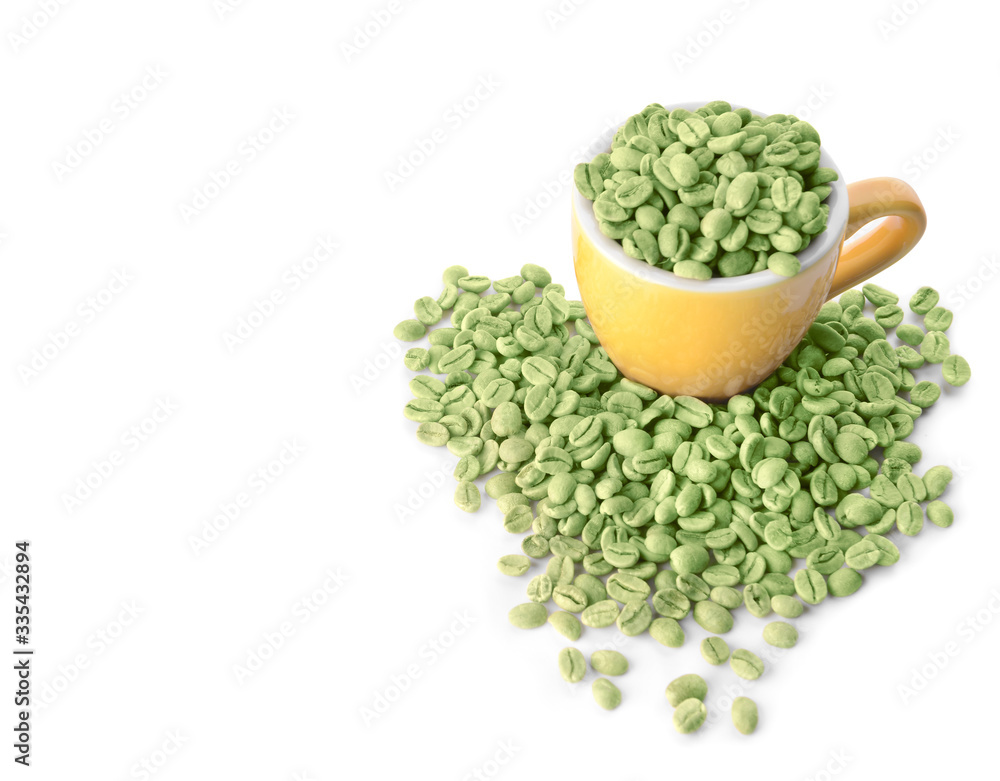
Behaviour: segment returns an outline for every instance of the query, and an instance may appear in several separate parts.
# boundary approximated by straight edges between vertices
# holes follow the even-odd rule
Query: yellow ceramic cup
[[[898,179],[876,178],[845,185],[842,175],[832,186],[828,228],[798,254],[802,272],[786,279],[767,270],[738,277],[691,281],[627,256],[618,243],[600,233],[591,203],[574,189],[572,236],[576,277],[588,318],[610,358],[625,376],[670,396],[689,395],[718,401],[754,387],[773,372],[799,343],[825,301],[887,268],[908,253],[924,233],[927,218],[919,198],[908,184]],[[876,228],[844,244],[865,223],[886,217]],[[839,170],[825,150],[819,165]],[[683,108],[696,109],[699,104],[684,104]]]

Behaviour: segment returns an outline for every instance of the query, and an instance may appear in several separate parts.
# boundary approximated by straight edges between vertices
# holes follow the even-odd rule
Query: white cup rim
[[[779,276],[769,270],[733,277],[713,277],[707,280],[696,280],[680,277],[671,272],[626,255],[619,243],[600,232],[591,202],[573,185],[573,209],[581,229],[591,243],[599,249],[603,255],[625,271],[646,281],[680,290],[705,293],[724,293],[749,290],[770,286],[795,278]],[[831,207],[826,230],[797,255],[803,272],[826,256],[840,240],[847,223],[849,204],[846,184],[841,171],[821,144],[820,166],[834,169],[838,174],[838,179],[830,184],[832,194],[823,202]],[[663,108],[669,111],[680,107],[691,111],[701,107],[704,103],[688,102],[668,105]],[[604,132],[600,138],[609,149],[611,141],[618,128]],[[767,117],[765,113],[750,109],[756,115]],[[742,108],[734,103],[733,108]]]

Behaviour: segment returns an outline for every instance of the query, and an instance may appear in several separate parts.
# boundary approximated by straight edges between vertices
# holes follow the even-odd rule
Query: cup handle
[[[926,214],[918,196],[909,184],[899,179],[880,177],[855,182],[848,186],[849,214],[844,243],[838,262],[828,298],[832,298],[886,269],[907,254],[921,238],[926,228]],[[887,218],[873,230],[853,241],[849,240],[863,225],[883,217]]]

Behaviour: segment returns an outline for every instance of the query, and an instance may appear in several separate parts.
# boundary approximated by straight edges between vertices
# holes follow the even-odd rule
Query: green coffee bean
[[[580,622],[574,615],[563,611],[556,611],[548,616],[547,620],[560,634],[574,642],[581,636],[582,630]]]
[[[505,514],[503,527],[509,532],[514,533],[524,533],[530,529],[534,519],[530,507],[522,505],[513,508]]]
[[[525,555],[531,558],[541,558],[547,555],[550,549],[548,538],[540,534],[533,534],[524,538],[521,545],[522,551]]]
[[[428,351],[423,348],[411,348],[404,354],[404,364],[406,368],[412,371],[419,371],[428,367],[430,362],[430,356]]]
[[[595,628],[599,628],[609,626],[613,624],[617,621],[620,611],[617,603],[612,599],[608,599],[587,606],[581,613],[580,619],[584,625]]]
[[[926,408],[932,405],[937,401],[941,394],[941,389],[936,383],[929,381],[921,381],[914,386],[910,392],[910,399],[912,403],[921,408]]]
[[[468,275],[458,279],[455,283],[460,288],[465,291],[480,294],[489,288],[491,284],[491,280],[484,276]]]
[[[524,555],[509,554],[501,557],[498,562],[498,568],[502,574],[512,576],[519,576],[525,574],[530,567],[530,559]]]
[[[404,320],[397,324],[393,331],[394,337],[400,340],[411,342],[422,338],[426,332],[426,326],[418,320],[412,319]]]
[[[735,588],[726,586],[717,586],[712,588],[709,597],[712,601],[730,610],[735,610],[743,604],[744,600],[743,594]]]
[[[943,363],[950,353],[950,345],[949,341],[941,331],[930,331],[926,335],[920,346],[920,355],[929,363]]]
[[[592,690],[595,701],[600,707],[606,710],[613,710],[619,706],[621,702],[622,696],[620,691],[612,682],[605,678],[596,678],[592,685]]]
[[[468,276],[469,272],[464,266],[458,265],[453,265],[444,270],[442,277],[443,281],[446,285],[451,284],[456,284],[459,279]]]
[[[937,303],[939,299],[939,295],[937,291],[929,287],[921,287],[911,298],[909,304],[910,310],[917,314],[926,315]]]
[[[688,597],[675,588],[668,588],[657,591],[652,597],[652,607],[659,615],[679,620],[688,615],[691,603]]]
[[[444,406],[439,402],[429,398],[417,398],[408,402],[404,408],[404,415],[409,419],[416,422],[436,422],[440,420],[444,413]]]
[[[414,311],[416,316],[416,320],[425,326],[433,325],[439,322],[443,316],[443,312],[442,308],[435,299],[427,296],[417,299],[414,305]]]
[[[953,319],[953,313],[949,310],[942,307],[934,306],[924,317],[924,326],[927,331],[938,331],[942,332],[947,331],[951,324]]]
[[[952,509],[945,503],[939,500],[934,500],[929,503],[926,508],[927,517],[931,522],[940,527],[946,528],[952,525],[954,518]]]
[[[544,604],[533,602],[528,602],[516,606],[509,611],[508,618],[510,623],[517,628],[526,629],[531,629],[539,627],[546,623],[548,612]]]
[[[647,601],[633,600],[625,604],[620,613],[616,622],[620,632],[627,636],[636,636],[643,633],[650,627],[652,620],[652,612]]]
[[[869,568],[878,564],[882,556],[880,549],[870,539],[865,538],[848,549],[846,553],[846,561],[848,566],[856,570],[860,570]]]
[[[956,355],[948,355],[944,360],[942,364],[942,373],[945,380],[948,384],[956,387],[961,386],[967,383],[971,376],[971,369],[968,363],[963,357]]]
[[[747,680],[755,680],[761,676],[764,670],[764,663],[757,655],[745,649],[737,649],[732,652],[729,662],[732,669],[738,676]]]
[[[773,600],[776,595],[784,595],[791,596],[795,594],[794,583],[792,579],[787,574],[783,574],[779,572],[769,572],[762,578],[760,582],[768,592]],[[789,571],[791,568],[791,560],[788,556]]]
[[[847,291],[841,295],[839,300],[842,306],[844,311],[853,306],[862,309],[865,303],[865,297],[862,291],[858,289],[853,289]]]
[[[534,602],[544,603],[552,599],[553,585],[551,578],[546,574],[535,576],[529,583],[526,592],[529,599]]]
[[[607,596],[606,589],[603,582],[594,576],[587,573],[582,573],[573,579],[573,584],[579,588],[584,592],[590,605],[606,600]]]
[[[680,624],[676,619],[667,617],[653,619],[649,627],[649,634],[661,644],[668,647],[675,648],[683,646],[685,639],[685,634],[683,629]]]
[[[890,329],[899,326],[903,319],[904,313],[902,309],[895,305],[880,306],[876,309],[874,318],[877,323],[885,329]]]
[[[953,478],[953,472],[948,466],[935,466],[928,470],[923,477],[923,482],[926,489],[926,499],[931,500],[936,499],[943,494],[945,490]]]
[[[693,614],[696,622],[707,631],[717,634],[724,634],[731,630],[733,625],[733,617],[729,610],[711,601],[699,601],[694,605]]]
[[[923,526],[924,520],[923,511],[918,503],[911,501],[904,501],[896,510],[896,524],[902,534],[909,536],[914,536],[919,533]]]
[[[881,566],[890,566],[898,562],[900,555],[899,550],[892,541],[879,534],[870,533],[863,539],[873,545],[879,552],[879,557],[876,563]]]
[[[450,434],[447,428],[438,422],[426,421],[418,426],[416,434],[417,438],[421,443],[433,446],[444,446],[450,438]]]
[[[692,573],[686,573],[677,578],[676,586],[678,590],[692,602],[696,602],[709,599],[711,590],[707,583],[697,575]]]
[[[693,545],[680,545],[671,552],[670,557],[671,567],[680,574],[701,573],[709,564],[709,555],[706,549]]]
[[[780,648],[790,648],[795,646],[798,640],[798,633],[794,626],[786,622],[775,621],[767,624],[763,631],[763,639],[770,645]]]
[[[827,583],[829,594],[834,597],[843,597],[848,596],[854,593],[860,588],[863,583],[863,578],[856,570],[849,568],[842,568],[831,574],[828,578]]]
[[[626,657],[618,651],[610,650],[599,650],[592,653],[590,661],[591,665],[596,672],[602,675],[617,676],[623,675],[628,669],[629,665]]]
[[[688,734],[697,731],[707,718],[707,709],[704,703],[700,699],[691,698],[679,703],[673,715],[673,723],[677,731],[682,734]]]
[[[827,545],[810,552],[806,559],[806,564],[807,568],[814,570],[824,575],[829,575],[839,569],[844,563],[844,555],[839,548],[833,545]]]
[[[466,512],[474,512],[478,510],[481,505],[481,496],[478,488],[474,483],[467,481],[462,481],[457,485],[454,497],[455,504],[461,509]]]
[[[758,583],[751,583],[745,587],[743,593],[745,606],[750,613],[756,617],[762,618],[771,613],[771,599],[769,594],[765,588]]]
[[[775,252],[769,256],[767,263],[767,268],[779,276],[788,277],[794,276],[800,271],[801,265],[796,256],[785,252]]]
[[[641,578],[626,574],[617,573],[611,576],[606,583],[607,593],[613,599],[624,604],[630,601],[646,599],[650,593],[649,585]]]
[[[558,655],[558,665],[560,674],[565,681],[569,683],[576,683],[582,680],[586,673],[586,661],[582,653],[577,649],[573,647],[562,648]]]
[[[714,665],[720,665],[728,661],[730,654],[730,650],[728,645],[722,638],[716,637],[707,637],[702,640],[700,647],[701,654],[708,663]]]
[[[795,618],[800,616],[804,609],[803,604],[793,596],[780,594],[773,597],[771,601],[772,607],[775,613],[786,618]],[[831,581],[833,580],[831,575]]]
[[[732,720],[734,725],[739,732],[744,735],[750,735],[755,731],[758,723],[758,709],[756,704],[752,699],[741,696],[734,698],[732,706]]]
[[[561,585],[554,588],[551,595],[553,601],[562,609],[572,613],[581,613],[587,606],[588,599],[586,593],[581,589],[574,585]]]
[[[686,674],[676,678],[667,685],[665,694],[670,705],[676,708],[683,702],[689,699],[703,701],[707,694],[708,688],[706,681],[698,674]]]
[[[868,283],[862,286],[862,293],[867,300],[877,307],[892,305],[898,303],[899,297],[895,294],[879,286],[872,283]]]
[[[809,604],[816,605],[824,600],[828,592],[826,582],[822,574],[812,569],[802,569],[797,572],[794,578],[796,592],[800,599]],[[853,566],[851,562],[849,550],[847,559],[849,566]]]
[[[915,325],[909,324],[905,324],[897,326],[896,331],[897,337],[906,344],[915,347],[920,345],[923,340],[925,333],[922,329]]]

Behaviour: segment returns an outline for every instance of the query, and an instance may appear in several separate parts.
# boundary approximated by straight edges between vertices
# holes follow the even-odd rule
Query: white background
[[[0,151],[2,474],[2,654],[12,645],[13,543],[32,539],[36,711],[32,770],[12,769],[12,748],[4,748],[0,777],[139,779],[145,758],[157,779],[513,778],[544,779],[561,775],[645,779],[696,771],[743,778],[922,778],[990,774],[995,726],[999,532],[994,512],[997,267],[996,139],[997,8],[984,2],[615,2],[292,2],[52,3],[11,0],[0,13],[0,98],[6,114]],[[919,248],[877,280],[907,296],[921,284],[934,285],[957,316],[948,337],[974,368],[972,384],[946,392],[912,437],[924,450],[923,468],[942,462],[957,472],[947,496],[958,520],[902,542],[902,562],[870,577],[854,598],[824,604],[797,621],[803,639],[747,691],[760,705],[760,729],[751,739],[735,733],[724,705],[734,674],[707,666],[696,653],[703,632],[692,623],[683,649],[663,649],[646,636],[625,643],[633,668],[620,682],[625,701],[614,714],[596,708],[587,682],[572,688],[559,679],[554,656],[567,643],[549,627],[519,632],[505,618],[527,581],[501,577],[493,563],[517,547],[490,502],[472,517],[454,507],[448,453],[418,445],[402,413],[408,377],[391,331],[419,295],[438,295],[441,269],[455,262],[496,278],[517,273],[524,261],[542,263],[575,295],[569,243],[569,173],[597,134],[649,103],[721,99],[810,119],[849,180],[885,175],[906,178],[923,198],[931,224]],[[674,733],[662,688],[675,676],[692,670],[707,676],[712,723],[687,738]],[[234,350],[224,338],[277,288],[284,302]],[[91,495],[70,509],[65,498],[116,450],[122,458]],[[241,171],[193,216],[182,212],[233,159]],[[741,611],[731,641],[762,652],[761,622]],[[244,493],[236,519],[197,553],[191,542]],[[899,690],[947,647],[957,650],[913,698]],[[292,117],[251,161],[243,143],[263,132],[276,111]],[[126,435],[158,406],[176,407],[137,441]],[[586,652],[615,639],[614,630],[588,630],[579,644]],[[333,257],[302,265],[323,236],[339,243]],[[437,130],[438,143],[412,171],[399,168]],[[402,522],[396,509],[421,489],[430,496]],[[248,480],[268,464],[278,476],[258,491]],[[363,716],[386,692],[396,701],[373,721]],[[4,694],[0,720],[9,738],[16,709]],[[236,670],[259,652],[269,660],[241,679]],[[129,283],[101,293],[122,269]]]

